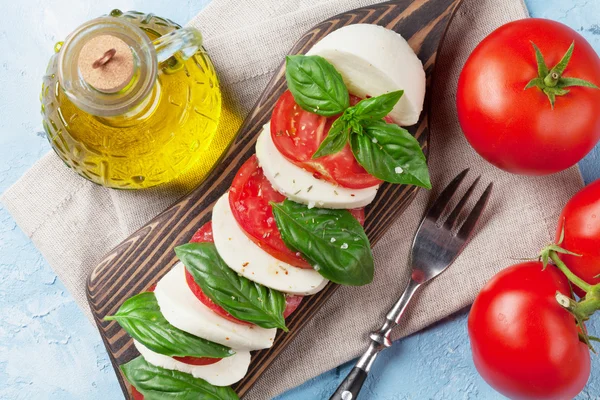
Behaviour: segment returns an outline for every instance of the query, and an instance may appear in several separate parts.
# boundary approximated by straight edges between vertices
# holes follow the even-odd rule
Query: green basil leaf
[[[312,157],[313,159],[328,155],[334,154],[342,150],[347,143],[349,138],[349,128],[345,122],[341,118],[337,118],[333,123],[329,131],[317,150]]]
[[[189,243],[175,248],[175,252],[206,296],[224,309],[235,318],[253,323],[264,328],[280,328],[288,332],[283,315],[286,305],[285,296],[280,292],[254,282],[238,274],[227,266],[218,253],[213,243]]]
[[[355,286],[367,284],[373,280],[374,270],[374,264],[369,241],[360,223],[346,210],[339,210],[312,208],[285,199],[284,203],[271,203],[278,229],[285,244],[294,251],[299,251],[322,276],[336,283]]]
[[[204,380],[182,372],[163,368],[155,366],[147,362],[144,358],[140,356],[120,367],[128,382],[132,385],[143,395],[145,400],[239,400],[237,394],[229,387],[218,387],[210,384]]]
[[[286,56],[286,69],[285,74],[288,86],[297,104],[305,110],[316,114],[328,117],[342,113],[345,109],[349,107],[349,94],[341,76],[333,66],[323,58],[319,56],[294,55],[296,56]]]
[[[409,132],[395,124],[390,124],[381,121],[363,121],[363,134],[352,134],[350,140],[351,149],[356,159],[371,175],[388,182],[400,184],[410,184],[431,189],[431,184],[426,159],[418,142]]]
[[[351,108],[354,109],[354,116],[362,120],[366,119],[371,120],[380,120],[389,114],[400,99],[405,91],[401,90],[365,99],[361,101]]]
[[[325,138],[317,150],[312,157],[313,159],[328,155],[334,154],[342,150],[348,141],[350,132],[362,134],[363,128],[361,122],[364,120],[380,120],[389,114],[402,96],[404,92],[401,90],[362,100],[354,106],[346,109],[341,117],[335,120]]]
[[[154,352],[172,357],[176,356],[183,357],[188,356],[195,357],[224,358],[236,354],[230,348],[187,333],[171,325],[161,313],[155,294],[151,292],[144,292],[130,298],[124,302],[115,315],[105,317],[104,320],[116,320],[119,324],[129,335]]]

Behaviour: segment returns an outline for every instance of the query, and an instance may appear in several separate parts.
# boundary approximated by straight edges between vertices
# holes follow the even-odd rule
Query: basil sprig
[[[144,358],[140,356],[120,367],[128,382],[132,384],[144,397],[145,400],[238,400],[239,398],[235,392],[229,387],[220,387],[214,386],[202,379],[193,377],[192,375],[155,366],[147,362]]]
[[[172,357],[176,356],[181,357],[189,356],[194,357],[223,358],[231,356],[236,353],[227,347],[190,334],[179,329],[170,324],[161,313],[155,294],[151,292],[144,292],[130,298],[124,302],[115,315],[104,317],[105,321],[116,320],[123,329],[132,337],[149,349],[157,353]]]
[[[285,296],[280,292],[254,282],[240,275],[227,266],[218,253],[214,243],[189,243],[175,248],[176,253],[205,295],[235,318],[253,323],[264,328],[279,328],[288,332],[283,315],[286,305]]]
[[[302,108],[313,113],[327,117],[336,115],[342,113],[349,105],[349,94],[341,76],[337,70],[328,62],[323,58],[319,56],[311,56],[295,55],[297,56],[286,56],[286,71],[285,73],[288,86],[297,104]]]
[[[362,133],[351,135],[350,140],[351,149],[360,165],[372,175],[387,182],[402,184],[410,184],[430,189],[431,185],[426,160],[419,144],[409,132],[395,124],[389,124],[382,120],[365,121]]]
[[[334,154],[342,150],[351,137],[351,132],[355,134],[362,135],[366,123],[375,120],[380,120],[388,114],[402,95],[403,91],[399,91],[391,92],[383,95],[362,100],[354,106],[347,108],[340,117],[335,120],[326,136],[312,157],[313,159],[328,155]]]
[[[362,227],[349,211],[315,208],[311,208],[285,199],[283,203],[271,203],[278,229],[285,244],[294,251],[299,251],[322,276],[338,284],[358,286],[368,284],[373,280],[374,270],[374,262],[369,241]]]
[[[411,184],[431,189],[428,170],[424,155],[417,140],[405,130],[394,124],[384,128],[382,119],[390,113],[403,94],[402,90],[387,93],[362,100],[350,108],[348,100],[348,91],[339,72],[321,56],[288,56],[286,64],[286,79],[290,90],[295,100],[301,108],[316,114],[329,117],[341,114],[332,125],[328,133],[312,157],[313,159],[337,153],[349,142],[354,156],[367,172],[384,181],[401,184]],[[380,138],[385,141],[385,145],[379,143]],[[366,142],[371,140],[371,146]]]

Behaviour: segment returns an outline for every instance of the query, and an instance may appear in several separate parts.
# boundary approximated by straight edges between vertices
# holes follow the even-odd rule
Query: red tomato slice
[[[208,365],[213,364],[221,360],[221,358],[195,357],[188,356],[182,357],[173,356],[174,359],[181,362],[192,365]],[[212,226],[211,222],[209,222],[200,228],[192,238],[191,242],[212,242]],[[186,280],[192,291],[196,294],[193,287],[189,284],[188,275],[191,277],[186,270]],[[152,292],[156,289],[156,284],[154,284],[149,287],[148,291]],[[140,398],[143,399],[143,396],[136,390]],[[205,296],[207,300],[214,304],[210,299]],[[134,400],[136,399],[134,392],[133,394]],[[205,295],[200,290],[203,296]],[[195,282],[192,283],[197,286]]]
[[[200,287],[195,281],[192,275],[185,269],[186,282],[196,297],[206,306],[219,315],[233,322],[244,325],[250,326],[254,325],[249,322],[240,320],[234,317],[221,307],[213,302],[209,297],[205,295]],[[192,241],[200,243],[203,242],[213,242],[212,222],[208,222],[199,229],[193,237]],[[303,296],[293,295],[286,295],[286,307],[284,311],[284,318],[290,315],[298,307],[302,300]],[[183,357],[186,359],[192,359],[192,362],[186,362],[188,363],[194,365],[205,365],[212,364],[212,362],[207,364],[194,364],[194,360],[204,360],[204,358],[196,359],[192,357]],[[185,362],[177,357],[172,357],[180,361]],[[357,209],[358,215],[362,209]],[[206,359],[209,360],[220,360],[218,359]],[[363,220],[364,218],[364,211],[363,213]]]
[[[205,295],[199,285],[195,281],[192,275],[185,268],[185,275],[188,286],[192,291],[198,300],[200,301],[207,307],[217,314],[233,322],[243,325],[251,326],[253,324],[249,322],[240,320],[232,316],[225,310],[221,307],[213,302],[209,297]]]
[[[256,155],[252,155],[241,167],[233,181],[229,195],[230,207],[237,222],[249,238],[265,251],[277,259],[299,268],[312,269],[312,266],[297,253],[293,252],[285,245],[277,228],[270,201],[281,202],[286,198],[273,188],[259,167]]]
[[[200,228],[195,233],[189,243],[200,243],[207,242],[214,243],[213,236],[212,225],[212,221],[209,221]]]
[[[275,106],[271,120],[271,135],[277,148],[289,161],[302,168],[313,173],[315,177],[320,178],[347,188],[365,188],[379,185],[382,181],[369,174],[356,160],[348,143],[341,152],[328,156],[321,157],[315,160],[311,158],[325,137],[333,122],[338,116],[328,118],[303,110],[295,101],[289,89],[279,99]],[[352,106],[362,99],[351,95],[350,100]]]
[[[186,282],[196,297],[206,306],[219,315],[231,321],[243,325],[250,326],[254,325],[252,323],[238,319],[234,317],[221,307],[213,302],[209,297],[205,295],[198,284],[194,280],[193,276],[185,269],[186,277]],[[303,296],[295,295],[286,295],[286,307],[284,311],[284,318],[287,318],[298,307],[302,300]],[[186,362],[193,365],[207,365],[213,363],[201,364],[196,364],[192,362]],[[185,362],[177,357],[172,357],[180,361]],[[195,359],[192,357],[186,357],[184,358]],[[208,360],[214,360],[213,358]]]
[[[303,296],[297,295],[286,295],[286,307],[283,314],[284,318],[286,318],[294,312],[300,304],[303,298]]]
[[[132,394],[133,400],[144,400],[144,396],[133,386],[132,387]]]
[[[274,189],[259,167],[257,159],[253,154],[242,166],[235,177],[230,190],[229,199],[232,212],[237,222],[248,237],[260,247],[275,258],[294,266],[307,269],[312,267],[299,253],[295,253],[286,246],[282,239],[274,218],[270,201],[281,202],[286,198]],[[365,217],[364,208],[349,210],[363,226]]]
[[[203,292],[199,285],[195,281],[192,275],[185,269],[186,282],[196,297],[206,306],[214,312],[223,317],[233,322],[240,324],[249,326],[253,324],[237,319],[231,315],[221,307],[216,304],[207,296]],[[213,243],[212,221],[210,221],[205,224],[195,233],[189,243],[201,243],[208,242]]]
[[[363,225],[364,227],[365,217],[365,213],[364,208],[357,208],[355,209],[351,209],[349,210],[351,214],[355,217],[362,227]]]
[[[193,276],[185,269],[186,277],[186,282],[196,297],[206,306],[219,315],[233,322],[243,325],[252,326],[252,323],[238,319],[234,317],[221,307],[213,302],[209,297],[205,295],[198,284],[194,280]],[[295,295],[286,295],[286,307],[284,311],[284,318],[287,318],[298,307],[302,300],[303,296]],[[192,362],[188,362],[189,364],[198,365],[209,365],[207,364],[195,364]],[[185,362],[176,357],[172,357],[180,361]],[[194,357],[188,357],[192,359]]]
[[[188,356],[182,357],[180,357],[174,356],[172,358],[183,363],[191,365],[200,366],[210,365],[218,362],[223,359],[221,358],[195,357]]]

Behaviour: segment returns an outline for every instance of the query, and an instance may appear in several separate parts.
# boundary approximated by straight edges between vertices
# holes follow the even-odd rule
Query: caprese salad
[[[115,314],[104,319],[117,321],[132,338],[141,356],[120,367],[138,399],[233,399],[238,397],[229,386],[243,378],[251,361],[251,351],[272,347],[278,328],[287,331],[285,319],[298,307],[303,297],[321,291],[329,281],[345,285],[364,285],[373,281],[374,265],[369,241],[363,229],[364,207],[373,201],[382,181],[430,187],[426,160],[416,139],[400,126],[416,124],[422,110],[425,92],[425,75],[422,64],[405,40],[395,32],[376,25],[356,24],[332,32],[313,47],[308,54],[287,57],[285,72],[288,88],[276,103],[269,123],[263,127],[256,144],[256,153],[245,162],[237,173],[230,188],[214,205],[211,221],[199,229],[187,244],[174,248],[179,262],[150,289],[125,301]]]

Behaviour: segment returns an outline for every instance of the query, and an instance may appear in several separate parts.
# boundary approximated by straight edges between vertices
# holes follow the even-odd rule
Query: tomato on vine
[[[570,294],[569,281],[557,268],[551,265],[544,269],[542,262],[526,262],[511,266],[495,275],[483,288],[473,304],[468,321],[468,329],[475,366],[486,382],[500,393],[512,399],[572,399],[583,389],[590,375],[590,356],[588,346],[580,340],[578,327],[572,315],[557,302],[555,297],[557,292],[566,296]]]
[[[572,272],[589,284],[600,284],[600,179],[587,186],[570,199],[564,208],[559,219],[559,224],[556,235],[558,242],[562,232],[564,238],[561,246],[577,255],[563,254],[559,256]],[[585,295],[584,291],[575,286],[574,291],[581,297]]]
[[[595,351],[591,342],[600,340],[588,333],[585,323],[600,307],[600,280],[597,275],[600,271],[600,254],[598,248],[600,241],[600,228],[596,221],[600,214],[600,180],[583,189],[568,202],[560,217],[555,243],[547,246],[540,252],[539,261],[514,265],[500,272],[487,283],[474,302],[469,318],[469,333],[475,366],[483,378],[496,390],[512,399],[562,399],[573,398],[583,389],[590,375],[590,350]],[[572,289],[582,298],[577,302],[572,295]]]

